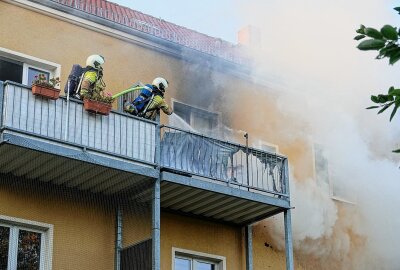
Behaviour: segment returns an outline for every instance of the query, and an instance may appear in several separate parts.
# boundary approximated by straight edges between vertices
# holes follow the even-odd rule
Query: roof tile
[[[212,37],[207,35],[164,20],[117,4],[106,0],[50,0],[88,13],[90,13],[112,21],[123,24],[140,31],[145,32],[182,45],[216,56],[238,63],[242,63],[245,61],[241,56],[240,47],[219,38]]]

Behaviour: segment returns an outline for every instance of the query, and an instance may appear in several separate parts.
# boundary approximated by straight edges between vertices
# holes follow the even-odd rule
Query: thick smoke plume
[[[254,71],[255,78],[263,78],[271,92],[275,93],[274,100],[285,120],[275,131],[283,143],[298,138],[312,146],[316,143],[323,148],[329,167],[329,183],[318,181],[317,176],[307,177],[298,172],[304,169],[299,166],[291,168],[292,175],[291,182],[292,192],[294,245],[296,257],[307,269],[399,269],[400,259],[397,251],[400,239],[400,220],[396,208],[400,203],[400,172],[398,168],[400,156],[390,152],[400,146],[400,126],[399,115],[389,124],[388,114],[376,116],[376,112],[364,110],[370,105],[369,95],[386,91],[391,85],[400,85],[398,78],[399,65],[391,67],[383,60],[374,60],[375,54],[357,51],[354,39],[355,31],[361,23],[373,27],[379,28],[386,24],[400,25],[396,12],[392,9],[396,3],[387,0],[349,1],[313,1],[309,0],[293,1],[250,1],[240,4],[244,21],[250,22],[261,30],[261,46],[252,50],[256,60]],[[271,237],[277,247],[284,248],[282,223],[277,221],[267,223]],[[294,129],[292,123],[302,123],[302,128]],[[254,122],[266,122],[255,117]]]

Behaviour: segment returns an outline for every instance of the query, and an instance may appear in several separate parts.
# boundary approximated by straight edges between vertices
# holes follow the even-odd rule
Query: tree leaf
[[[386,57],[390,57],[390,55],[397,51],[400,51],[400,49],[397,44],[390,44],[390,43],[385,46],[385,47],[380,50],[380,54],[382,54]]]
[[[399,102],[398,104],[397,102],[392,112],[390,118],[390,122],[392,120],[396,113],[399,106],[400,106]]]
[[[371,106],[369,107],[365,108],[367,109],[371,109],[380,108],[380,106]]]
[[[399,12],[400,15],[400,7],[396,7],[393,9]]]
[[[400,89],[392,89],[394,90],[390,90],[389,95],[394,96],[400,96]]]
[[[383,106],[384,107],[380,110],[379,111],[377,114],[379,114],[383,112],[393,104],[394,104],[394,102],[390,102],[392,103],[389,103]]]
[[[385,38],[389,40],[393,40],[397,41],[398,39],[398,34],[396,30],[397,29],[390,25],[386,25],[382,27],[380,32]]]
[[[388,93],[390,96],[395,89],[394,86],[392,86],[388,89]]]
[[[371,50],[378,50],[384,47],[386,42],[384,40],[376,39],[369,39],[361,42],[357,47],[359,49],[364,51]]]
[[[398,61],[399,59],[400,61],[400,50],[397,51],[392,53],[389,58],[389,64],[392,65]]]
[[[376,97],[378,97],[378,102],[380,103],[384,103],[388,101],[387,95],[380,94]]]
[[[373,28],[369,27],[364,29],[364,33],[368,36],[375,39],[382,39],[383,37],[383,35],[377,30]]]
[[[357,35],[355,38],[354,36],[354,40],[360,40],[366,37],[366,36],[362,34],[363,35]]]
[[[364,33],[365,27],[364,25],[360,25],[360,28],[355,31],[360,34],[366,34]]]
[[[391,151],[394,153],[400,153],[400,149],[396,149],[396,150]]]
[[[371,101],[375,103],[379,103],[378,97],[373,95],[371,95]]]

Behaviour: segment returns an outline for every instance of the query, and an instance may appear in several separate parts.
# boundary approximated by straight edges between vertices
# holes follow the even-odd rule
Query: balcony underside
[[[108,195],[112,195],[131,190],[142,184],[156,178],[158,174],[156,170],[150,166],[139,165],[81,148],[71,146],[61,145],[57,143],[20,134],[4,131],[2,135],[3,139],[0,148],[0,174],[11,174],[16,176],[64,186],[94,193],[99,193]]]
[[[3,138],[0,148],[0,173],[36,180],[75,189],[108,195],[124,194],[136,200],[151,202],[152,194],[151,182],[158,177],[157,170],[152,167],[100,154],[90,150],[58,143],[11,131],[3,131]],[[166,210],[197,217],[238,225],[250,224],[281,212],[290,207],[288,201],[277,196],[268,196],[235,187],[230,187],[227,183],[197,178],[169,172],[161,172],[161,207]]]
[[[195,178],[167,172],[162,172],[161,177],[161,206],[164,210],[171,211],[181,214],[197,217],[210,220],[238,225],[244,225],[253,223],[274,215],[279,213],[290,207],[288,200],[263,195],[245,190],[241,190],[235,187],[231,187],[212,181],[206,181]],[[136,200],[147,201],[151,200],[151,188],[131,198]]]

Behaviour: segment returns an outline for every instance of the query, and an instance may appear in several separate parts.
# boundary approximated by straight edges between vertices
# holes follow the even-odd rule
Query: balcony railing
[[[287,193],[287,172],[286,170],[287,166],[285,157],[230,142],[223,141],[173,127],[165,126],[161,126],[161,166],[165,169],[216,180],[243,189],[266,192],[272,194],[285,196]]]
[[[2,113],[0,120],[1,131],[13,132],[37,138],[39,140],[47,140],[66,147],[75,146],[93,151],[105,156],[121,158],[125,161],[131,161],[188,176],[196,176],[208,181],[214,181],[233,187],[254,192],[268,193],[279,197],[288,198],[288,184],[287,161],[285,157],[237,144],[212,138],[195,133],[173,127],[159,125],[159,123],[113,111],[107,116],[102,116],[89,113],[84,110],[81,101],[73,100],[68,101],[62,96],[57,101],[45,99],[32,95],[30,87],[10,82],[0,83],[0,89],[3,88],[0,105]],[[160,152],[156,150],[159,144]]]
[[[55,101],[45,99],[32,95],[30,88],[18,84],[8,83],[4,87],[3,106],[2,129],[13,130],[30,135],[37,136],[54,141],[64,142],[69,144],[92,149],[102,153],[155,165],[154,158],[156,142],[155,143],[157,123],[136,118],[114,111],[107,116],[103,116],[89,113],[84,110],[81,101],[76,100],[72,100],[68,103],[66,98],[62,97]]]

